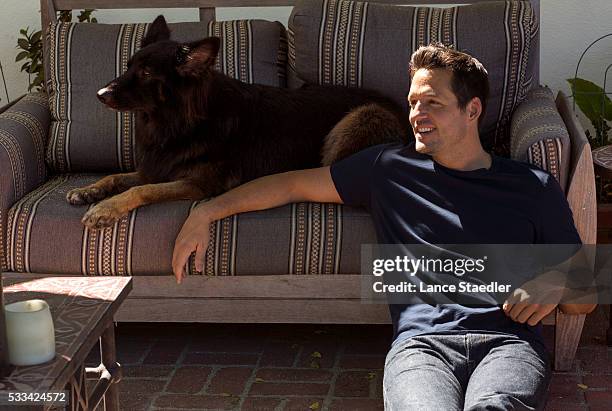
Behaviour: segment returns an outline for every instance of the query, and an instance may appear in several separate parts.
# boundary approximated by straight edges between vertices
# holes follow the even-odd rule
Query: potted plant
[[[41,91],[44,87],[44,66],[42,57],[42,30],[30,32],[30,27],[24,29],[20,29],[20,37],[16,46],[20,51],[17,55],[15,61],[17,62],[25,60],[20,70],[28,73],[28,78],[29,82],[28,91]],[[81,11],[77,17],[79,22],[97,23],[97,19],[91,16],[95,9],[87,9]],[[62,11],[58,13],[58,20],[64,22],[72,22],[72,11]]]
[[[612,136],[610,132],[612,128],[609,123],[612,119],[612,102],[605,90],[605,89],[590,81],[576,77],[572,79],[568,79],[573,95],[576,104],[592,124],[594,131],[594,136],[589,130],[585,131],[592,149],[595,149],[612,144]],[[601,176],[596,176],[596,180],[598,195],[598,242],[608,243],[612,242],[612,180]]]

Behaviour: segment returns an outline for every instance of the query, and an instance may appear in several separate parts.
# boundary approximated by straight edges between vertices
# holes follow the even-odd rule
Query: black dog
[[[385,97],[362,89],[308,85],[296,90],[282,89],[268,86],[245,84],[213,70],[220,43],[220,39],[212,37],[184,45],[170,40],[170,31],[162,15],[154,21],[142,42],[142,48],[130,60],[127,71],[98,92],[98,99],[115,110],[136,112],[136,172],[109,176],[89,186],[70,191],[66,199],[72,204],[92,203],[107,198],[89,210],[81,221],[94,229],[112,225],[115,219],[142,205],[164,201],[182,199],[198,200],[219,194],[238,185],[261,176],[291,170],[327,165],[371,145],[400,140],[408,128],[400,109]]]

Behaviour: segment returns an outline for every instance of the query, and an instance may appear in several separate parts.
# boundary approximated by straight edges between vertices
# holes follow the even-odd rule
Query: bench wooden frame
[[[219,277],[191,276],[179,287],[170,276],[134,276],[134,289],[117,315],[117,321],[253,323],[389,323],[389,313],[386,305],[362,304],[359,275],[303,276],[272,275],[252,277]],[[572,144],[571,170],[568,184],[567,197],[580,235],[585,244],[596,244],[596,207],[594,174],[590,147],[583,130],[564,95],[560,93],[557,98],[557,107],[569,131]],[[56,11],[88,8],[103,9],[148,8],[199,8],[200,21],[215,18],[215,7],[227,7],[292,6],[295,0],[41,0],[42,27],[46,28],[56,17]],[[585,315],[566,315],[557,310],[544,323],[555,323],[555,369],[568,370],[574,358],[584,322]],[[408,4],[475,3],[489,0],[424,0],[420,1],[400,0],[369,0],[374,2]],[[536,11],[539,16],[539,0],[531,0]]]

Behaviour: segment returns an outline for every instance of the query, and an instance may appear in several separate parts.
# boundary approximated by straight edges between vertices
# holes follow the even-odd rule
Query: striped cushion
[[[116,223],[114,227],[101,230],[89,230],[79,222],[87,207],[70,206],[65,200],[67,190],[93,182],[99,176],[74,174],[55,177],[16,203],[8,212],[6,255],[9,271],[96,275],[167,275],[171,273],[171,258],[174,241],[194,202],[180,201],[151,205],[137,209]],[[362,243],[374,243],[376,239],[370,216],[363,210],[329,204],[299,203],[266,211],[246,213],[224,219],[211,225],[211,242],[207,253],[204,274],[211,275],[311,274],[360,273],[360,248]]]
[[[478,58],[488,70],[492,87],[489,104],[481,129],[484,147],[494,148],[497,153],[509,154],[507,127],[511,113],[537,79],[539,33],[537,20],[528,1],[500,1],[448,8],[410,7],[341,0],[298,0],[289,21],[289,80],[292,87],[303,81],[325,84],[339,84],[380,90],[406,107],[406,97],[409,86],[408,67],[411,54],[420,46],[436,41],[454,45],[457,49],[468,52]]]
[[[513,159],[529,162],[551,173],[559,182],[564,191],[568,180],[570,157],[570,141],[569,134],[561,117],[556,108],[552,91],[546,87],[536,87],[528,93],[525,100],[517,108],[513,114],[510,127],[511,147],[511,155]]]
[[[5,240],[3,234],[7,226],[7,216],[9,207],[31,190],[46,180],[47,172],[44,161],[44,152],[50,120],[47,95],[40,93],[29,93],[0,115],[0,271],[6,270],[4,250]]]
[[[50,92],[50,102],[52,117],[51,136],[46,155],[46,162],[54,172],[130,171],[134,169],[134,120],[132,114],[115,112],[104,107],[96,98],[96,90],[124,72],[129,58],[139,49],[140,43],[147,30],[148,24],[132,24],[114,25],[75,23],[58,23],[51,25],[48,38],[49,63],[47,87]],[[286,41],[283,27],[280,23],[255,20],[242,20],[221,22],[169,24],[173,38],[179,41],[191,41],[213,35],[223,38],[216,67],[228,75],[246,82],[280,86],[285,84]]]

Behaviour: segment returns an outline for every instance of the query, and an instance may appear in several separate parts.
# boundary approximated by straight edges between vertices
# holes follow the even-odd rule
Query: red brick
[[[548,402],[551,403],[555,402],[560,403],[564,403],[570,405],[581,405],[585,403],[584,390],[580,390],[575,393],[565,394],[560,394],[550,393],[548,396]]]
[[[545,411],[589,411],[586,405],[571,404],[564,401],[552,401],[548,400]]]
[[[188,353],[185,358],[184,363],[189,364],[224,365],[253,365],[257,364],[258,354],[231,353]]]
[[[601,373],[612,374],[612,357],[608,350],[603,351],[597,350],[590,350],[578,349],[577,359],[578,357],[583,370],[589,373],[599,374]]]
[[[155,343],[146,357],[143,362],[146,364],[173,364],[177,361],[186,345],[186,342],[177,340],[175,341],[160,341]]]
[[[329,384],[325,383],[286,383],[256,382],[251,386],[250,395],[313,395],[311,396],[320,395],[327,395],[329,390]]]
[[[284,408],[284,411],[320,411],[323,406],[323,399],[314,397],[306,397],[304,398],[290,398],[288,399]]]
[[[208,367],[196,367],[188,366],[186,367],[181,367],[177,369],[166,389],[167,392],[178,393],[187,393],[191,394],[199,392],[203,389],[212,369]]]
[[[131,393],[124,393],[120,392],[119,397],[119,405],[121,410],[139,411],[144,411],[148,409],[152,400],[150,393],[141,393],[137,394]],[[103,410],[103,405],[99,405],[96,411]]]
[[[268,411],[273,410],[280,405],[282,399],[278,398],[268,398],[250,397],[246,397],[241,407],[241,411]]]
[[[293,344],[282,342],[270,342],[265,345],[259,364],[261,366],[276,366],[280,367],[287,366],[292,366],[299,351],[299,347],[297,344]]]
[[[384,405],[382,399],[336,399],[331,403],[330,411],[344,411],[348,410],[355,411],[375,411],[384,409]]]
[[[351,354],[372,355],[386,355],[390,347],[389,341],[385,338],[381,338],[377,339],[373,339],[369,341],[362,341],[356,340],[347,345],[345,353],[351,355]]]
[[[139,379],[125,379],[120,382],[118,387],[120,392],[133,394],[136,393],[148,393],[146,394],[154,393],[162,391],[167,381],[161,380]]]
[[[243,393],[245,386],[253,371],[251,368],[221,368],[214,374],[207,392],[217,394],[226,393],[238,395]]]
[[[551,382],[549,389],[549,395],[562,395],[569,396],[574,395],[581,390],[577,385],[578,383],[578,378],[576,375],[558,374],[553,374]]]
[[[249,338],[235,338],[222,336],[210,337],[206,336],[200,339],[197,339],[191,342],[188,347],[188,352],[221,352],[244,353],[256,353],[261,352],[264,340],[263,339]]]
[[[338,377],[336,381],[334,393],[333,395],[339,397],[368,397],[370,394],[371,377],[369,377],[369,373],[360,371],[348,371],[346,372],[342,372]]]
[[[284,368],[268,368],[264,369],[260,369],[256,374],[256,378],[260,378],[266,381],[302,381],[307,382],[328,381],[332,378],[332,373],[326,370],[308,369]]]
[[[146,353],[148,352],[152,345],[151,341],[130,340],[128,341],[117,342],[117,356],[118,360],[122,365],[138,363],[141,362]],[[99,365],[99,351],[96,347],[93,351],[97,357],[97,362]]]
[[[356,355],[344,355],[340,360],[339,366],[343,369],[376,369],[381,370],[384,368],[385,360],[385,356],[378,356]]]
[[[133,365],[129,366],[122,366],[122,372],[124,378],[161,378],[168,377],[175,368],[172,366],[162,366],[140,365]]]
[[[240,397],[224,396],[196,395],[166,394],[157,398],[154,403],[154,407],[169,408],[183,408],[206,409],[211,408],[215,409],[232,410],[236,408],[240,400]]]
[[[601,391],[586,391],[586,400],[589,405],[591,410],[596,409],[594,408],[601,409],[605,409],[609,411],[612,407],[612,392],[608,391],[605,392]]]
[[[612,375],[588,375],[583,377],[584,383],[589,388],[597,388],[606,389],[612,391]]]
[[[330,341],[304,344],[298,363],[298,367],[313,368],[330,368],[334,366],[336,355],[338,348],[338,344]]]

